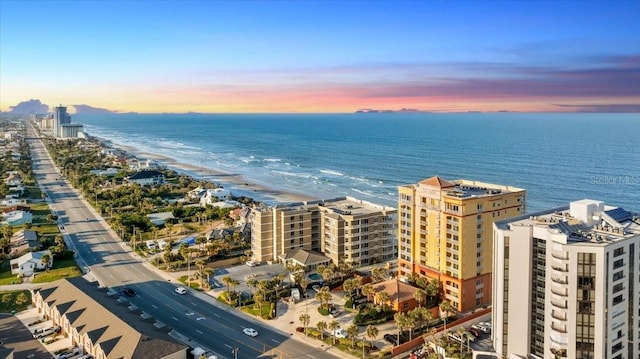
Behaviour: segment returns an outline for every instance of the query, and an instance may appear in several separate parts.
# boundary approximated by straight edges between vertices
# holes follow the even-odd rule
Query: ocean
[[[397,206],[397,185],[414,183],[435,175],[448,179],[468,179],[519,187],[527,190],[527,213],[564,205],[570,201],[587,198],[594,199],[640,213],[640,114],[543,113],[461,113],[441,114],[419,113],[374,113],[368,114],[129,114],[73,115],[73,122],[83,123],[88,134],[147,152],[170,157],[178,162],[241,175],[249,182],[282,191],[304,194],[319,198],[350,196],[378,204]],[[249,193],[251,197],[261,201],[259,193]]]

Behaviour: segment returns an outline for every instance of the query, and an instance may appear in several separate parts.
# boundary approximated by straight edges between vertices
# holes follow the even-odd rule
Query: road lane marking
[[[197,317],[196,319],[197,321],[204,320],[207,318],[201,317]]]
[[[192,312],[189,312],[184,314],[187,316],[192,316],[196,313]]]
[[[174,321],[179,321],[176,317],[172,317],[172,319],[176,320]]]
[[[279,344],[280,342],[274,339],[272,339],[270,340],[276,343]]]
[[[218,318],[220,318],[220,315],[214,313],[213,315]]]
[[[156,305],[152,304],[152,306],[154,309],[158,309],[158,307]]]
[[[233,347],[227,344],[224,345],[227,347],[233,349]]]
[[[194,306],[196,306],[196,303],[192,302],[189,302]]]
[[[198,334],[202,334],[204,333],[200,330],[196,330],[196,332],[200,333]]]

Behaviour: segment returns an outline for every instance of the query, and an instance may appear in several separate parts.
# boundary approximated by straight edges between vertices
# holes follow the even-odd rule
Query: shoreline
[[[167,156],[143,151],[133,146],[116,143],[108,139],[90,135],[105,145],[125,151],[129,155],[139,159],[148,159],[156,161],[160,165],[192,177],[197,180],[208,181],[213,183],[219,186],[230,190],[235,197],[242,196],[251,198],[256,201],[268,204],[299,202],[319,199],[315,197],[295,192],[277,190],[264,185],[248,182],[242,175],[204,166],[200,166],[184,163]]]

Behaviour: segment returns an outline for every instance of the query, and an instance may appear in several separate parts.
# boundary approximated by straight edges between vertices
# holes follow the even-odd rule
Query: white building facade
[[[543,358],[585,358],[640,359],[640,217],[620,208],[605,206],[603,202],[591,200],[581,200],[564,207],[494,223],[493,298],[493,346],[502,357]]]

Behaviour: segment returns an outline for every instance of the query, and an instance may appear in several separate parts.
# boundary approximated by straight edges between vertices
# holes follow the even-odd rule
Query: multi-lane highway
[[[221,305],[208,295],[191,290],[185,295],[179,295],[174,290],[177,284],[132,253],[109,228],[104,222],[60,174],[48,154],[41,140],[33,138],[30,142],[34,173],[55,213],[59,216],[59,221],[67,242],[76,250],[78,262],[102,285],[118,290],[125,286],[133,288],[137,294],[129,300],[140,309],[150,314],[185,337],[224,357],[233,358],[232,348],[238,347],[237,358],[254,358],[274,355],[281,358],[309,358],[313,359],[336,358],[325,349],[317,348],[295,340],[288,334],[265,325],[259,320],[247,316]],[[241,330],[248,327],[255,328],[260,334],[256,337],[247,337]],[[34,138],[38,137],[29,122],[27,126],[29,137]]]

